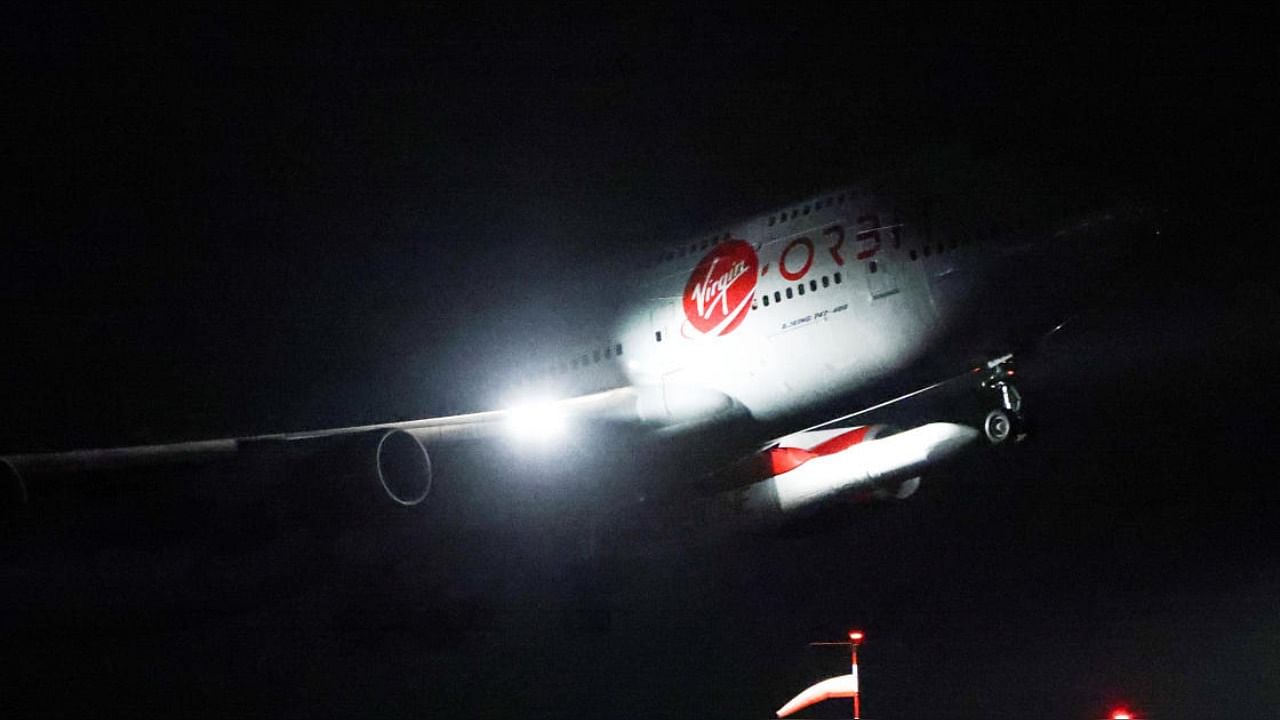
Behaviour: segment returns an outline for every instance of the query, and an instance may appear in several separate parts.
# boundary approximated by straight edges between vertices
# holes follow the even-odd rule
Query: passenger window
[[[621,356],[623,353],[623,347],[620,343],[615,346],[615,356]]]
[[[797,288],[799,295],[803,296],[805,293],[805,285],[802,283],[797,286]]]
[[[793,298],[793,291],[791,287],[787,287],[785,291],[786,298],[790,299]]]
[[[825,288],[829,287],[830,283],[829,277],[824,275],[821,279],[822,285]]]
[[[840,272],[836,272],[833,276],[833,280],[836,284],[840,284],[842,280],[842,276]]]
[[[656,331],[655,334],[655,338],[656,342],[661,342],[662,340],[662,332],[660,331]]]
[[[818,283],[816,279],[811,279],[809,284],[811,291],[816,291]]]
[[[763,306],[768,307],[770,303],[770,297],[766,294],[767,295],[763,295],[762,300]]]
[[[876,261],[871,261],[868,266],[869,272],[873,274],[877,272],[878,268]]]

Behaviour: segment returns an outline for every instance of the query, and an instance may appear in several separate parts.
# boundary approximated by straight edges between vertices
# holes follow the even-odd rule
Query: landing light
[[[553,401],[542,400],[524,403],[511,407],[507,412],[507,425],[513,436],[522,441],[545,443],[557,440],[565,434],[567,427],[567,418],[563,408]]]
[[[1111,720],[1133,720],[1132,714],[1128,711],[1124,709],[1116,709],[1111,715]]]

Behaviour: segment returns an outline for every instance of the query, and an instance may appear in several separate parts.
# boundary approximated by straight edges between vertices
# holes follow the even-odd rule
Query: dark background
[[[800,538],[729,538],[662,532],[612,543],[604,559],[582,560],[576,484],[527,486],[509,457],[442,457],[437,501],[413,522],[311,508],[291,493],[306,472],[206,471],[115,476],[133,491],[99,491],[4,546],[3,701],[21,714],[404,715],[767,715],[806,684],[843,668],[840,652],[805,648],[859,623],[868,633],[863,674],[869,717],[1098,717],[1120,702],[1157,717],[1268,717],[1280,703],[1273,373],[1277,296],[1262,253],[1274,234],[1275,11],[1145,4],[1120,10],[897,3],[790,10],[775,15],[645,10],[603,17],[577,6],[514,14],[423,10],[223,13],[178,9],[131,15],[75,8],[5,13],[5,62],[0,451],[25,452],[346,425],[488,407],[500,401],[511,362],[603,317],[634,253],[831,186],[899,170],[991,166],[1037,181],[1027,191],[1146,205],[1163,210],[1162,238],[1112,307],[1063,340],[1025,380],[1041,436],[1012,454],[979,457],[932,478],[911,502],[850,513],[842,525]]]

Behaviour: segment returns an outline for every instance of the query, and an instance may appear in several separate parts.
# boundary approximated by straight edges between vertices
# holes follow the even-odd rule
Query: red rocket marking
[[[848,432],[836,436],[811,448],[811,452],[820,455],[827,455],[839,452],[862,442],[873,426],[868,425],[855,428]]]
[[[745,467],[748,481],[754,482],[786,473],[815,458],[840,452],[864,441],[873,426],[868,425],[854,428],[807,449],[803,448],[778,446],[769,448],[752,457]]]

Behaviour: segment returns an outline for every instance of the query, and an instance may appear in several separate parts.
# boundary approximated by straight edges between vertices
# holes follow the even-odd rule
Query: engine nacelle
[[[751,484],[720,494],[720,499],[749,520],[769,524],[807,514],[833,502],[855,498],[883,499],[906,498],[919,487],[921,473],[955,455],[979,436],[977,429],[952,423],[931,423],[898,434],[882,426],[869,426],[836,434],[809,448],[778,446],[765,451],[751,461],[754,468],[770,468],[775,473]]]
[[[355,434],[295,441],[287,448],[259,448],[258,452],[269,459],[294,455],[296,459],[284,461],[299,467],[306,476],[328,476],[332,481],[309,485],[307,492],[319,504],[356,504],[371,508],[384,507],[412,507],[421,504],[430,492],[433,474],[430,457],[420,440],[405,429],[392,428],[374,430]]]
[[[396,503],[403,506],[415,506],[422,502],[430,492],[432,481],[432,467],[429,454],[417,437],[402,429],[393,429],[382,433],[378,439],[374,456],[377,479],[387,496]]]

